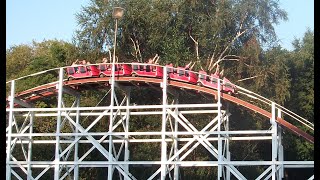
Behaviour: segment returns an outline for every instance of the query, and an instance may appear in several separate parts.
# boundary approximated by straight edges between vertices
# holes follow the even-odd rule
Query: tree
[[[33,42],[32,45],[21,45],[10,47],[6,52],[6,80],[8,81],[16,78],[21,77],[42,71],[54,68],[61,67],[68,65],[78,57],[77,48],[73,45],[69,43],[61,41],[53,40],[49,40],[41,42]],[[33,77],[22,80],[17,83],[16,91],[18,92],[24,90],[34,87],[38,85],[50,82],[57,78],[57,72],[50,72],[41,76]],[[8,94],[8,88],[7,91]]]
[[[112,7],[119,6],[125,8],[125,16],[118,22],[117,47],[117,56],[120,62],[130,62],[134,61],[145,62],[147,58],[154,57],[157,53],[160,57],[160,64],[172,63],[176,66],[183,66],[191,61],[196,63],[195,70],[204,69],[209,73],[215,71],[218,66],[225,71],[225,76],[232,81],[240,80],[246,78],[252,78],[239,84],[276,100],[282,104],[289,97],[288,92],[290,85],[288,81],[288,72],[285,64],[286,52],[276,45],[277,40],[273,26],[281,20],[287,20],[286,12],[279,8],[278,1],[272,0],[268,1],[258,0],[222,0],[218,1],[180,0],[166,0],[158,1],[142,0],[138,1],[134,0],[107,1],[91,0],[91,3],[77,14],[78,23],[81,28],[77,30],[74,41],[84,54],[93,61],[108,55],[108,50],[112,50],[115,45],[113,41],[114,35],[114,21],[112,17]],[[239,149],[253,148],[250,156],[259,158],[259,151],[264,152],[262,148],[249,142],[248,144],[240,145]],[[155,148],[147,145],[135,153],[136,157],[150,155],[150,149]],[[207,177],[200,169],[199,171],[185,172],[186,177]],[[262,128],[263,125],[253,122],[251,118],[244,117],[250,122],[245,125]],[[130,119],[132,124],[137,124],[154,119]],[[273,48],[269,51],[265,52],[261,47],[268,45]],[[232,114],[245,114],[235,107]],[[134,95],[139,98],[146,91],[140,91]],[[206,158],[205,153],[197,154],[198,158]],[[207,171],[207,175],[212,177],[215,172]],[[132,130],[139,131],[141,126],[136,126]],[[254,172],[261,172],[260,168]]]
[[[304,114],[306,118],[313,122],[314,120],[313,108],[314,106],[314,32],[308,29],[304,35],[303,40],[296,39],[293,43],[294,49],[288,62],[290,69],[290,76],[292,80],[291,82],[292,86],[291,93],[293,98],[287,104],[292,107],[298,114]]]
[[[314,123],[314,32],[308,29],[305,33],[303,38],[294,40],[293,45],[294,49],[291,53],[287,63],[288,63],[291,81],[291,85],[290,94],[291,98],[286,102],[286,106],[291,108],[292,111],[297,113],[301,115],[309,121]],[[287,137],[291,139],[288,142],[287,147],[292,150],[290,156],[295,156],[301,159],[306,160],[312,160],[314,153],[314,145],[299,139]],[[309,132],[312,134],[314,132]]]
[[[166,63],[171,62],[177,65],[184,65],[190,61],[197,62],[197,66],[201,68],[206,67],[211,71],[215,62],[219,62],[234,59],[238,61],[242,60],[239,51],[246,42],[253,38],[257,40],[259,46],[262,44],[274,42],[276,38],[273,25],[278,23],[282,19],[286,20],[286,14],[284,10],[280,9],[277,1],[246,0],[244,1],[234,0],[208,1],[186,0],[164,1],[149,1],[145,0],[139,1],[130,0],[114,1],[104,1],[92,0],[89,6],[83,8],[81,12],[77,14],[77,18],[80,29],[78,30],[74,39],[83,52],[97,52],[93,59],[100,55],[106,55],[107,51],[103,48],[105,43],[108,50],[114,47],[113,41],[114,33],[113,27],[114,21],[111,16],[113,6],[119,5],[125,8],[125,17],[120,20],[119,31],[118,51],[122,61],[134,60],[141,61],[157,54],[161,57],[161,63]]]

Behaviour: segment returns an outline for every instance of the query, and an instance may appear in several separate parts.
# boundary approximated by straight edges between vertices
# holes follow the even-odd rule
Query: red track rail
[[[15,98],[19,98],[24,101],[29,102],[34,101],[40,99],[44,97],[48,97],[57,94],[56,83],[50,83],[52,84],[47,84],[21,92],[16,94]],[[221,97],[226,100],[242,106],[253,111],[262,115],[270,119],[272,117],[271,113],[261,108],[240,99],[224,93],[221,93]],[[170,80],[168,80],[168,85],[180,88],[193,90],[213,95],[217,98],[217,91],[215,90],[204,87],[199,87],[201,86]],[[297,127],[281,118],[277,117],[276,122],[297,135],[303,138],[312,143],[314,143],[314,137],[303,131]],[[109,80],[109,77],[102,78],[96,78],[80,79],[68,81],[65,81],[64,84],[66,86],[72,87],[80,85],[89,84],[95,84],[99,83],[104,84],[108,84]],[[162,79],[153,78],[137,77],[116,77],[115,80],[119,82],[128,82],[149,83],[160,84],[162,81]]]

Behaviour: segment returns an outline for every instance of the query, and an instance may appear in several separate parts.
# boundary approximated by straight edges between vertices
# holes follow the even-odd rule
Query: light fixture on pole
[[[115,20],[115,29],[114,33],[115,31],[114,44],[113,60],[113,64],[115,63],[115,59],[116,45],[117,27],[118,19],[122,18],[122,17],[124,13],[124,9],[120,7],[114,7],[113,9],[113,13],[112,15]]]

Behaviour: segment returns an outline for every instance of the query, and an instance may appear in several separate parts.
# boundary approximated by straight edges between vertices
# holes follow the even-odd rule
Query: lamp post
[[[115,59],[116,47],[117,41],[116,43],[117,38],[116,40],[117,34],[117,29],[118,29],[117,27],[118,19],[122,18],[122,17],[124,13],[124,9],[120,7],[115,7],[113,8],[113,12],[112,16],[115,20],[115,28],[114,33],[115,31],[114,40],[114,49],[113,53],[112,68],[112,75],[111,79],[112,87],[111,86],[112,90],[111,94],[112,98],[111,96],[111,104],[113,107],[113,99],[114,87],[115,71]]]
[[[115,29],[114,33],[115,31],[114,41],[114,45],[113,60],[113,66],[115,62],[116,43],[117,31],[117,27],[118,19],[122,18],[122,17],[124,13],[124,9],[120,7],[114,7],[113,10],[113,15],[112,15],[115,20]]]
[[[115,59],[116,47],[117,27],[118,19],[119,19],[123,16],[124,10],[123,8],[119,7],[114,7],[113,9],[113,13],[112,15],[115,20],[115,28],[114,33],[115,31],[114,40],[114,48],[113,55],[112,68],[111,87],[111,92],[110,111],[109,132],[110,133],[112,133],[109,136],[109,162],[110,164],[108,166],[108,180],[112,180],[113,179],[112,174],[113,176],[113,165],[111,165],[111,164],[113,160],[113,152],[112,154],[113,148],[112,150],[113,143],[112,139],[113,123],[113,113],[114,99],[115,75]]]

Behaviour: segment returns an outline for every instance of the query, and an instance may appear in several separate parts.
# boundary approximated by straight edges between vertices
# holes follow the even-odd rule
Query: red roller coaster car
[[[198,78],[196,74],[191,71],[190,71],[183,67],[173,68],[174,67],[170,64],[171,65],[166,65],[167,69],[168,67],[168,73],[169,79],[171,79],[179,81],[187,82],[193,84],[197,84],[198,80]]]
[[[67,67],[68,80],[73,79],[85,78],[92,77],[99,77],[100,72],[98,68],[94,65],[83,66],[79,65],[81,66]]]
[[[163,68],[160,66],[155,65],[151,64],[150,64],[132,63],[132,75],[135,76],[140,76],[153,77],[162,78],[163,76]]]
[[[115,64],[115,76],[130,76],[132,72],[132,70],[130,66],[126,64]],[[100,77],[107,76],[112,76],[112,64],[99,64],[100,76]]]
[[[229,94],[237,94],[237,89],[235,85],[231,83],[228,79],[224,77],[223,80],[223,91],[228,93]]]
[[[199,71],[199,75],[198,84],[199,85],[206,87],[208,87],[214,89],[218,89],[218,85],[219,75],[215,73],[216,74],[211,74],[209,77],[205,71]],[[227,78],[223,78],[223,81],[221,85],[220,90],[221,90],[227,93],[232,94],[236,94],[236,89],[235,85],[232,84]]]

